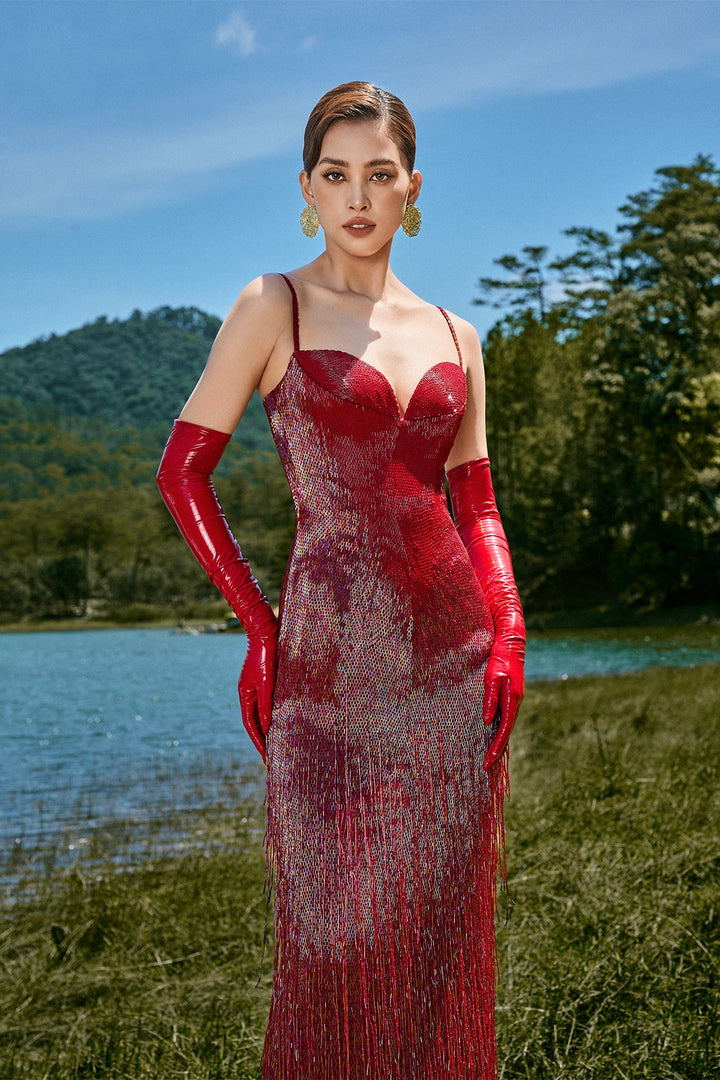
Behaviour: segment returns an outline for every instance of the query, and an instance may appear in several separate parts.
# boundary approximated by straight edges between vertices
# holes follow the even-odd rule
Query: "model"
[[[310,263],[285,274],[266,274],[245,287],[219,332],[205,370],[170,435],[158,475],[163,496],[190,546],[245,628],[249,645],[238,685],[244,725],[267,764],[266,866],[274,888],[275,955],[272,999],[261,1069],[263,1080],[489,1080],[496,1076],[494,911],[507,773],[507,743],[523,693],[524,626],[507,545],[493,495],[486,445],[482,356],[473,326],[416,296],[396,278],[388,262],[398,228],[415,237],[420,227],[414,121],[399,98],[366,82],[337,86],[317,103],[305,128],[302,231],[324,233],[325,249]],[[262,397],[296,507],[296,532],[276,618],[226,524],[209,480],[255,389]],[[444,492],[447,474],[453,518]]]

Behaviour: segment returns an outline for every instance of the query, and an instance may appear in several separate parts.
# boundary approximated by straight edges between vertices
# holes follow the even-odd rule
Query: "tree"
[[[494,263],[500,266],[509,274],[508,278],[481,277],[477,285],[485,295],[481,298],[476,298],[473,302],[480,305],[490,303],[495,307],[509,306],[521,313],[532,312],[541,322],[545,320],[547,308],[546,296],[547,282],[543,265],[548,249],[543,246],[527,246],[522,249],[523,258],[510,254],[494,259]]]
[[[522,545],[531,545],[545,528],[548,551],[565,583],[585,581],[634,603],[658,604],[719,594],[720,462],[718,451],[720,360],[720,173],[709,158],[699,157],[689,166],[670,166],[657,170],[655,184],[624,203],[616,237],[591,227],[567,229],[577,246],[572,254],[547,262],[544,248],[523,248],[525,261],[507,255],[498,261],[512,275],[509,281],[481,278],[481,287],[510,311],[488,334],[485,346],[488,376],[488,429],[498,448],[499,488],[509,500],[509,518],[522,520],[520,563],[530,575],[526,587],[542,592],[540,565]],[[542,486],[533,485],[527,454],[540,460],[551,445],[562,468],[562,480],[545,462]],[[544,504],[548,490],[557,513],[549,515]],[[569,438],[558,439],[558,422],[568,427]],[[573,505],[586,527],[573,518]]]

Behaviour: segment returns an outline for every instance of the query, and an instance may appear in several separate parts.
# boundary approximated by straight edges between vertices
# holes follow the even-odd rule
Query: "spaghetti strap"
[[[464,363],[459,343],[454,326],[447,312],[442,307],[438,306],[438,308],[441,312],[446,320],[452,335],[458,355],[461,369],[464,370]]]
[[[289,277],[285,274],[281,274],[289,288],[292,296],[293,308],[293,324],[294,352],[300,351],[299,346],[299,311],[297,295],[294,287]]]

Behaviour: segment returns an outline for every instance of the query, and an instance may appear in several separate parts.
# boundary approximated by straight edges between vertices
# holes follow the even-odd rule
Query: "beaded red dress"
[[[273,992],[262,1061],[262,1080],[489,1080],[496,1076],[494,1024],[495,970],[494,921],[496,872],[502,837],[502,803],[507,777],[504,757],[486,774],[481,765],[493,733],[482,721],[483,678],[493,635],[492,619],[472,566],[450,516],[444,491],[444,465],[463,416],[467,396],[462,357],[451,321],[442,308],[457,348],[458,362],[438,362],[423,375],[403,413],[388,381],[376,368],[343,351],[301,349],[297,296],[287,277],[293,300],[295,348],[286,374],[265,399],[265,407],[296,506],[296,534],[281,593],[278,671],[267,748],[267,869],[274,889],[275,945]]]

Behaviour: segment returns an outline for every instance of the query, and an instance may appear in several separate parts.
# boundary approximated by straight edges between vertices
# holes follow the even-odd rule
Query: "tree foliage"
[[[0,355],[0,397],[18,401],[33,421],[53,423],[85,436],[99,431],[134,429],[152,436],[156,446],[162,446],[169,424],[177,416],[199,376],[221,321],[195,308],[162,307],[145,314],[136,310],[128,320],[108,320],[105,316],[64,335],[50,335],[21,348],[10,349]],[[244,418],[241,438],[246,449],[269,449],[272,443],[260,399],[254,394]],[[11,419],[12,403],[0,407],[0,420]]]
[[[83,615],[92,609],[117,610],[133,605],[171,606],[217,599],[218,595],[185,547],[156,490],[154,478],[163,445],[172,423],[202,370],[220,321],[194,308],[165,308],[144,315],[137,311],[125,322],[99,319],[81,329],[5,352],[0,358],[0,539],[4,557],[0,572],[0,619]],[[230,504],[228,515],[264,583],[275,600],[292,534],[292,502],[259,397],[255,395],[217,471],[217,482]]]
[[[659,168],[654,186],[626,200],[615,236],[588,227],[566,230],[577,246],[571,254],[545,263],[545,249],[525,248],[522,258],[496,260],[511,273],[507,281],[480,280],[483,294],[512,298],[511,311],[491,330],[486,342],[489,436],[497,462],[498,486],[526,595],[536,604],[564,606],[578,599],[620,598],[629,603],[651,605],[717,599],[720,590],[720,173],[710,158],[698,157],[692,165]]]
[[[117,610],[133,604],[180,610],[183,605],[217,600],[219,596],[183,542],[154,485],[119,483],[0,503],[0,544],[5,555],[0,570],[0,619],[14,620],[27,616],[52,618],[87,614],[91,600],[96,611]],[[227,476],[217,478],[217,488],[233,530],[272,599],[276,600],[293,532],[294,508],[278,458],[268,454],[249,459]]]
[[[614,235],[588,226],[567,229],[572,251],[554,258],[539,244],[496,260],[504,276],[481,278],[479,301],[506,307],[485,340],[488,428],[495,482],[527,611],[594,605],[646,607],[720,599],[720,173],[710,158],[698,157],[691,165],[660,168],[648,190],[627,197]],[[177,607],[218,597],[178,534],[155,489],[154,472],[171,423],[202,369],[219,323],[196,308],[165,308],[121,322],[101,318],[77,331],[6,352],[0,358],[0,618],[78,615],[104,605],[114,611],[144,604]],[[277,601],[294,529],[292,500],[256,394],[218,470],[217,488],[233,529],[272,599]]]

